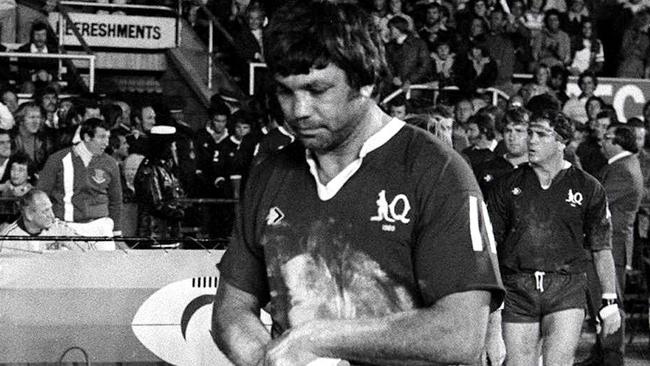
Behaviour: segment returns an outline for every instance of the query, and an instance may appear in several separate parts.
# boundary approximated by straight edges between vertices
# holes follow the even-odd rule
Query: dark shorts
[[[551,313],[574,308],[584,309],[586,301],[586,274],[568,274],[546,273],[542,276],[531,273],[503,275],[503,282],[506,289],[504,308],[502,312],[502,319],[506,322],[520,323],[541,322],[544,316]]]

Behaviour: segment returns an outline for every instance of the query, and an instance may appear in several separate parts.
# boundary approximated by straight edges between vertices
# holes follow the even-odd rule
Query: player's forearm
[[[321,320],[310,322],[292,331],[294,337],[310,343],[308,347],[319,356],[366,362],[379,365],[418,365],[435,363],[454,364],[472,364],[476,362],[484,346],[488,319],[490,294],[486,292],[474,291],[465,293],[450,295],[442,300],[455,297],[454,301],[435,305],[428,309],[414,310],[375,319],[341,320]]]
[[[219,309],[217,314],[213,314],[212,330],[212,334],[215,341],[220,350],[227,356],[230,361],[239,366],[257,365],[259,361],[263,356],[265,352],[265,347],[271,338],[269,333],[261,322],[259,318],[251,312],[239,311],[235,309]]]
[[[611,250],[600,250],[598,251],[593,251],[593,265],[600,281],[602,293],[616,293],[616,275],[614,262]]]

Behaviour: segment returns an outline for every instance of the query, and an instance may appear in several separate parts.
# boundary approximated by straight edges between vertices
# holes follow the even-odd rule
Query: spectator
[[[581,94],[577,96],[573,96],[563,105],[562,111],[568,118],[582,122],[582,123],[586,123],[588,119],[585,106],[586,102],[589,97],[593,96],[599,81],[593,72],[585,71],[578,77],[578,85],[581,91]]]
[[[472,32],[472,28],[475,27],[475,22],[479,19],[484,26],[484,34],[487,30],[489,22],[488,15],[487,0],[471,0],[467,9],[456,13],[456,28],[462,37],[466,38],[470,36]]]
[[[526,7],[523,0],[513,0],[510,6],[511,14],[508,18],[509,25],[518,29],[521,36],[516,38],[515,49],[515,73],[529,73],[532,62],[531,37],[534,33],[527,25],[524,12]]]
[[[567,87],[569,74],[565,67],[561,65],[556,65],[550,68],[550,79],[548,83],[550,90],[551,94],[563,105],[569,100],[569,96],[567,94]]]
[[[460,40],[459,45],[456,50],[459,55],[466,52],[470,49],[473,44],[484,45],[486,41],[486,37],[489,24],[483,18],[475,17],[470,19],[469,26],[470,27],[468,33]]]
[[[37,170],[41,168],[45,162],[48,156],[52,151],[52,147],[49,141],[43,135],[41,129],[42,129],[43,111],[41,107],[32,102],[27,102],[20,105],[16,115],[17,127],[14,131],[13,142],[13,148],[14,152],[22,152],[28,155],[35,165]]]
[[[10,179],[4,184],[0,185],[0,190],[5,197],[22,197],[33,188],[34,178],[34,172],[33,165],[29,157],[22,153],[16,153],[10,159],[8,165],[10,168]]]
[[[104,121],[105,121],[107,126],[111,128],[111,131],[119,128],[122,124],[122,118],[123,112],[120,106],[113,104],[104,104],[100,106],[100,112]]]
[[[550,93],[551,90],[549,86],[550,70],[548,66],[544,64],[540,64],[535,67],[535,71],[533,77],[533,81],[530,86],[530,94],[529,99],[539,95],[546,94]]]
[[[230,110],[222,103],[209,109],[209,119],[204,128],[198,131],[195,144],[197,151],[197,166],[200,172],[199,175],[204,180],[205,194],[209,197],[216,197],[225,198],[227,195],[224,188],[221,184],[222,178],[219,182],[217,181],[219,168],[224,157],[218,149],[218,144],[228,139],[229,135],[228,131],[226,127],[230,116]],[[216,188],[218,184],[220,189]]]
[[[144,156],[137,154],[130,154],[124,161],[122,167],[122,175],[123,179],[122,184],[123,198],[121,226],[123,236],[128,237],[132,237],[137,235],[138,209],[137,200],[134,183],[135,176],[141,163],[144,159]]]
[[[439,87],[443,87],[449,85],[453,85],[455,77],[453,73],[456,54],[451,52],[451,46],[449,40],[441,37],[435,46],[435,52],[430,53],[433,61],[434,79],[439,82]]]
[[[22,196],[19,202],[20,218],[6,227],[0,232],[0,236],[80,236],[78,232],[65,223],[55,218],[50,200],[44,192],[37,190],[32,190]],[[85,251],[95,249],[93,243],[74,241],[57,241],[50,239],[45,240],[6,240],[0,241],[0,251],[37,252],[41,252],[45,250],[62,249]]]
[[[58,110],[59,98],[57,90],[52,87],[45,87],[36,91],[32,96],[36,104],[40,106],[44,112],[43,126],[44,132],[48,129],[59,129],[59,123],[57,111]]]
[[[576,152],[581,162],[583,169],[590,174],[597,177],[601,169],[607,164],[607,160],[603,154],[601,147],[602,141],[607,130],[612,121],[617,122],[615,119],[615,113],[611,113],[610,111],[602,111],[597,114],[597,119],[594,123],[590,125],[590,134],[584,142],[578,146]]]
[[[609,212],[611,213],[612,233],[612,250],[616,272],[616,292],[603,292],[600,287],[597,273],[588,270],[588,293],[591,300],[588,309],[592,319],[596,319],[599,309],[599,301],[605,306],[611,304],[618,305],[621,318],[621,328],[613,334],[598,334],[598,340],[591,353],[598,356],[595,364],[612,365],[624,365],[623,359],[625,346],[625,313],[623,309],[625,288],[626,269],[631,269],[634,232],[634,222],[643,194],[643,177],[638,159],[635,154],[637,150],[634,132],[628,127],[624,125],[613,124],[608,127],[602,141],[602,150],[608,161],[598,176],[606,192]]]
[[[233,71],[238,76],[248,85],[249,69],[248,65],[252,62],[264,62],[264,47],[262,35],[264,22],[266,17],[263,7],[258,3],[254,3],[247,7],[245,14],[245,23],[241,26],[232,31],[232,35],[235,45],[234,50],[237,57]]]
[[[470,145],[466,132],[466,127],[469,120],[473,115],[474,113],[472,102],[468,99],[462,98],[454,105],[454,122],[452,134],[452,138],[454,149],[459,152],[461,152]]]
[[[623,34],[622,42],[620,48],[620,53],[617,58],[619,61],[616,76],[622,78],[646,78],[650,77],[650,39],[648,35],[648,25],[650,22],[650,13],[645,11],[634,18],[631,26],[627,28]]]
[[[590,71],[596,74],[602,70],[605,59],[602,43],[597,37],[593,30],[593,22],[589,19],[585,19],[582,24],[582,27],[580,35],[574,38],[572,49],[573,54],[571,63],[568,69],[570,73],[576,76],[586,71]]]
[[[373,18],[374,23],[378,28],[382,39],[384,43],[388,43],[390,40],[390,33],[388,25],[389,17],[388,7],[387,4],[387,0],[371,0],[371,10],[370,12]]]
[[[426,5],[425,18],[422,26],[419,28],[418,33],[421,39],[425,41],[430,52],[435,52],[436,50],[435,46],[440,39],[450,39],[452,36],[452,31],[447,27],[444,14],[449,12],[444,6],[434,2]]]
[[[153,242],[150,247],[154,248],[169,244],[164,239],[177,239],[180,235],[180,223],[185,214],[184,210],[181,206],[179,201],[184,195],[179,181],[174,173],[174,165],[173,153],[175,149],[174,135],[176,131],[174,127],[168,126],[153,126],[150,132],[151,145],[147,156],[138,169],[134,181],[135,190],[138,204],[138,236],[152,238]]]
[[[18,82],[22,85],[21,90],[26,93],[32,93],[37,89],[49,85],[58,87],[56,80],[58,66],[56,59],[28,58],[22,58],[18,60],[19,74]],[[32,25],[30,33],[30,41],[20,46],[16,52],[45,54],[52,53],[57,53],[58,49],[49,37],[48,28],[47,24],[42,22],[37,22]]]
[[[400,17],[394,17],[388,23],[390,34],[390,42],[386,47],[386,58],[392,77],[392,85],[397,88],[401,88],[406,92],[411,85],[431,80],[431,63],[429,53],[425,43],[420,39],[409,31],[407,21]]]
[[[634,246],[633,260],[631,264],[633,268],[642,268],[642,255],[647,249],[650,225],[650,153],[646,145],[646,140],[648,133],[647,129],[641,119],[634,117],[627,120],[627,125],[634,129],[635,133],[637,147],[639,151],[637,155],[639,160],[643,179],[644,192],[637,217],[637,226],[638,240]]]
[[[399,16],[407,20],[408,24],[408,28],[411,33],[415,33],[414,23],[412,17],[403,12],[403,4],[402,0],[388,0],[388,5],[389,15],[388,13],[389,20],[395,16]]]
[[[118,129],[113,129],[110,134],[109,143],[106,149],[106,153],[112,157],[118,164],[119,167],[121,168],[125,159],[129,156],[129,147],[126,135],[122,130]]]
[[[56,217],[67,222],[86,223],[102,218],[108,217],[112,220],[111,229],[114,235],[120,235],[122,193],[119,169],[115,160],[104,152],[109,143],[110,133],[102,120],[93,117],[81,125],[81,131],[82,141],[76,145],[57,151],[49,157],[39,176],[38,188],[47,193],[52,199],[54,212]]]
[[[132,129],[131,116],[131,109],[130,105],[123,101],[115,101],[115,105],[119,106],[122,112],[120,122],[120,126],[116,127],[125,132],[127,136],[131,134]]]
[[[10,176],[10,168],[9,161],[12,154],[12,142],[11,136],[9,131],[0,129],[0,184],[3,184],[9,180]]]
[[[12,114],[15,114],[17,110],[19,105],[18,102],[18,98],[15,92],[10,89],[4,89],[0,94],[0,102],[2,102],[9,110]]]
[[[16,0],[0,0],[0,43],[16,43]]]
[[[561,15],[561,29],[567,33],[571,38],[576,37],[582,34],[583,26],[583,22],[589,19],[591,19],[589,9],[585,5],[585,0],[572,0],[569,11]]]
[[[156,125],[156,112],[152,106],[146,104],[141,106],[133,111],[133,118],[135,125],[130,136],[128,137],[128,141],[130,148],[129,153],[136,153],[144,156],[148,150],[148,136],[149,132],[154,125]]]
[[[15,124],[15,120],[13,115],[9,108],[4,104],[0,102],[0,129],[9,130],[13,128]]]
[[[524,25],[528,28],[531,34],[531,39],[534,40],[540,37],[542,30],[544,27],[545,14],[544,13],[544,8],[546,4],[546,0],[528,0],[525,9],[523,16]]]
[[[587,124],[593,128],[597,128],[597,121],[598,115],[603,109],[606,103],[600,97],[596,96],[592,96],[587,99],[585,106],[587,117],[588,119]]]
[[[388,111],[390,116],[404,121],[407,116],[407,103],[406,99],[403,94],[401,94],[392,100],[391,100],[388,106]]]
[[[513,90],[512,79],[516,62],[515,55],[515,45],[518,38],[527,36],[525,27],[517,27],[517,22],[507,22],[506,15],[501,9],[495,9],[490,15],[490,32],[486,35],[485,40],[486,49],[495,61],[498,69],[498,74],[495,81],[496,87],[501,89],[511,95]]]
[[[567,65],[571,59],[571,41],[567,33],[560,29],[559,11],[552,9],[547,11],[544,20],[545,26],[540,34],[540,37],[533,40],[533,59],[539,64],[544,64],[550,67],[557,65]]]
[[[460,54],[455,61],[453,72],[456,80],[456,84],[464,95],[473,95],[477,90],[489,87],[493,85],[497,77],[498,73],[496,62],[490,56],[483,45],[472,43],[468,51],[464,54]]]

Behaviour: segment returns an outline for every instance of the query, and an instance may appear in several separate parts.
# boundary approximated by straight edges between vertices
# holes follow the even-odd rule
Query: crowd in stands
[[[576,134],[567,151],[567,158],[595,176],[606,162],[598,147],[604,130],[599,121],[617,122],[616,113],[594,94],[599,76],[645,77],[648,71],[650,8],[645,0],[629,0],[607,5],[574,0],[493,1],[489,0],[426,2],[421,1],[374,0],[360,3],[372,13],[385,46],[388,70],[381,93],[385,93],[419,83],[436,81],[442,85],[454,85],[460,88],[459,98],[439,98],[436,108],[416,107],[400,96],[386,106],[393,115],[429,130],[454,146],[475,167],[504,153],[501,135],[508,110],[515,107],[538,109],[541,104],[560,110],[575,123]],[[176,127],[173,169],[184,197],[237,199],[250,166],[274,150],[291,142],[293,138],[283,125],[280,113],[272,98],[260,97],[249,103],[241,103],[223,95],[214,95],[205,126],[191,128],[184,120],[183,111],[162,102],[147,104],[111,96],[85,95],[77,98],[60,99],[55,72],[50,60],[21,61],[16,88],[4,82],[0,106],[0,132],[5,132],[11,142],[11,150],[3,149],[0,133],[0,157],[3,161],[0,188],[3,195],[19,196],[31,186],[38,186],[39,174],[52,154],[83,141],[79,126],[91,119],[100,119],[111,136],[106,151],[119,165],[124,204],[137,204],[138,196],[134,182],[139,166],[150,154],[151,127],[162,124]],[[237,62],[231,71],[245,79],[246,62],[264,61],[263,29],[276,4],[241,1],[207,1],[206,8],[222,22],[239,47],[227,50]],[[189,220],[200,221],[211,237],[228,237],[233,216],[232,206],[223,205],[216,215],[188,211]],[[44,24],[33,23],[30,40],[19,48],[25,52],[49,52],[55,48]],[[201,7],[189,4],[183,10],[199,35],[206,35],[208,18]],[[511,95],[507,105],[492,106],[479,92],[486,87],[498,87]],[[580,95],[567,95],[568,75],[579,76]],[[532,80],[522,85],[513,84],[513,73],[532,73]],[[17,91],[32,93],[31,101],[18,104]],[[27,173],[27,179],[14,178],[10,173],[15,160],[16,169]],[[127,228],[125,235],[137,235],[136,225],[115,223]],[[612,32],[599,32],[604,26]]]

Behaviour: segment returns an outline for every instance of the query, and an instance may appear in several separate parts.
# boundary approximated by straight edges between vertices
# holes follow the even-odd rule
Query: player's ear
[[[363,97],[368,98],[370,98],[372,95],[374,89],[374,85],[365,85],[367,86],[362,86],[360,89],[360,93]]]

